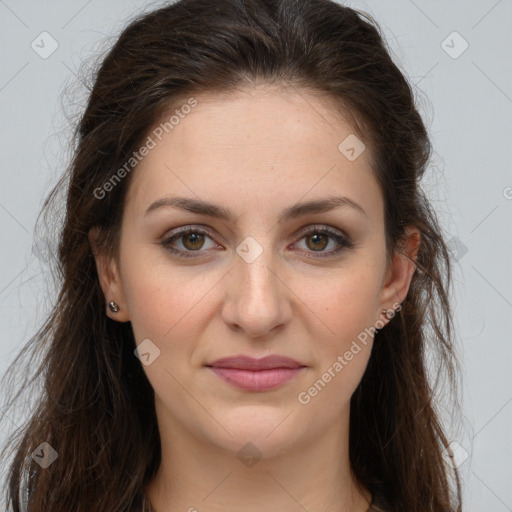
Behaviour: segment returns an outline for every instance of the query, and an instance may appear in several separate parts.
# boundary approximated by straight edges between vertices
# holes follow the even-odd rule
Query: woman
[[[450,453],[427,372],[426,350],[436,357],[453,385],[455,376],[449,296],[450,260],[439,224],[419,185],[432,149],[409,84],[391,59],[376,24],[369,16],[328,0],[218,0],[181,0],[133,20],[101,63],[76,133],[77,147],[68,173],[45,204],[47,208],[60,187],[68,186],[66,213],[59,244],[60,295],[50,318],[31,342],[34,347],[48,344],[38,372],[45,380],[40,403],[14,447],[5,493],[12,511],[259,511],[268,507],[281,511],[461,511],[458,471],[444,462],[443,453]]]

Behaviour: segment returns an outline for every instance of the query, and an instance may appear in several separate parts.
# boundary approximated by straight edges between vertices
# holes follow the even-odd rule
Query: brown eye
[[[204,243],[204,235],[200,233],[192,232],[186,235],[182,235],[183,244],[186,249],[191,250],[196,250],[201,249]]]
[[[354,244],[346,237],[336,230],[323,226],[311,229],[302,235],[301,240],[305,240],[306,252],[313,253],[318,253],[311,256],[314,258],[319,258],[339,255],[337,254],[342,251],[354,247]],[[334,244],[334,249],[326,251],[325,249],[329,246],[332,241]]]
[[[329,237],[322,233],[314,233],[314,234],[306,236],[306,240],[311,240],[311,244],[307,243],[306,244],[310,249],[315,251],[318,250],[323,250],[328,245],[328,241]]]
[[[159,243],[168,251],[181,257],[190,258],[200,256],[201,254],[206,252],[206,249],[217,248],[218,246],[214,241],[212,235],[208,232],[199,228],[186,227],[178,230]],[[210,239],[210,246],[206,245]]]
[[[216,249],[221,248],[214,240],[213,236],[207,231],[199,228],[189,227],[185,227],[176,231],[161,242],[160,243],[166,250],[180,257],[189,258],[200,257],[201,253],[205,253],[207,249]],[[336,230],[322,226],[310,230],[303,234],[301,240],[305,240],[305,252],[310,254],[313,258],[328,257],[336,255],[345,249],[354,247],[354,244],[345,236]],[[334,249],[326,251],[325,249],[332,243],[334,243]],[[211,245],[208,247],[208,238]]]

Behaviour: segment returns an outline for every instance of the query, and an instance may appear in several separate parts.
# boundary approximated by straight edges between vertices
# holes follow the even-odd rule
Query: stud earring
[[[114,312],[114,313],[119,311],[119,307],[118,304],[113,301],[110,301],[108,304],[110,311]]]
[[[389,319],[393,317],[388,315],[388,312],[389,310],[382,310],[381,314],[386,316]],[[376,335],[383,330],[381,329],[375,328],[375,335]],[[390,310],[392,311],[394,311],[395,310]]]
[[[394,309],[382,310],[382,314],[386,316],[388,319],[392,319],[402,308],[402,304],[400,304],[398,308],[396,310]]]
[[[402,309],[402,304],[400,304],[398,308],[395,311],[394,309],[382,310],[381,314],[386,316],[388,320],[392,319],[396,314],[396,313]],[[375,334],[377,334],[383,330],[375,328]]]

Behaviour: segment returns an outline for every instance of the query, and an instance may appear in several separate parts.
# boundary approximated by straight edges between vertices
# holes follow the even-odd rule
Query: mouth
[[[283,356],[272,355],[259,359],[255,359],[248,356],[239,356],[220,359],[205,365],[217,376],[229,384],[240,389],[256,392],[266,391],[278,388],[296,377],[306,369],[306,366],[290,358]]]

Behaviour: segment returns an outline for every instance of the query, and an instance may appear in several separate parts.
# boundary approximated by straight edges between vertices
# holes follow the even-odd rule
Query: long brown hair
[[[403,239],[405,225],[416,225],[422,236],[410,289],[399,313],[377,334],[368,367],[351,400],[350,461],[355,478],[373,494],[375,507],[396,512],[460,512],[461,492],[458,471],[444,462],[450,447],[436,407],[435,376],[429,373],[427,358],[432,357],[453,391],[457,389],[457,361],[454,354],[452,315],[449,298],[451,261],[437,217],[419,184],[431,157],[431,143],[407,80],[392,59],[377,23],[368,14],[325,0],[181,0],[137,17],[128,25],[92,75],[93,82],[86,107],[75,128],[73,155],[68,170],[47,198],[42,211],[48,211],[62,189],[68,192],[56,259],[60,291],[50,316],[13,363],[6,376],[20,372],[18,365],[26,353],[39,358],[37,366],[26,365],[43,387],[37,405],[24,425],[8,439],[12,458],[4,491],[7,504],[13,511],[48,512],[125,512],[142,508],[143,491],[160,465],[160,445],[152,388],[133,352],[136,345],[130,323],[113,322],[105,314],[105,299],[100,287],[87,232],[94,226],[100,227],[101,245],[112,254],[116,254],[125,195],[136,166],[108,189],[104,186],[140,147],[162,116],[200,93],[231,91],[256,84],[281,85],[326,96],[350,121],[356,134],[371,150],[374,172],[384,197],[386,248],[389,261]],[[44,470],[32,454],[48,448],[47,442],[59,458]],[[27,389],[28,377],[9,404]]]

